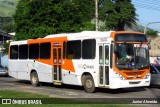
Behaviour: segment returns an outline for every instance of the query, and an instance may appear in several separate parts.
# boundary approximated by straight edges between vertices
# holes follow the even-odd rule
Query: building
[[[155,57],[160,56],[160,36],[157,36],[159,37],[153,38],[150,40],[151,49],[150,50],[150,55],[151,57]]]

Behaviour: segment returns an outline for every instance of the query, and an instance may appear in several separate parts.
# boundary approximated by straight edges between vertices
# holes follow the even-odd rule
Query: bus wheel
[[[91,75],[87,75],[86,77],[85,75],[84,84],[84,88],[87,93],[94,93],[96,91],[96,87],[95,87],[93,79]]]
[[[32,72],[31,75],[31,82],[32,86],[36,87],[39,86],[39,81],[38,76],[36,72]]]

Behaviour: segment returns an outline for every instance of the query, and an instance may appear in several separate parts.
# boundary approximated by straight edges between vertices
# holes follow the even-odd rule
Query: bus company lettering
[[[94,69],[94,66],[92,65],[83,64],[79,64],[78,66],[79,68],[88,69]]]

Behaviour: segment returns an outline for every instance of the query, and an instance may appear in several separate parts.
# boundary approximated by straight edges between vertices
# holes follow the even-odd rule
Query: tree
[[[88,28],[89,26],[89,29],[92,29],[91,24],[89,24],[85,25],[93,18],[92,11],[93,11],[90,7],[95,2],[91,1],[93,2],[86,0],[20,0],[17,6],[17,8],[16,12],[14,16],[16,33],[15,38],[17,40],[33,38],[43,37],[49,34],[58,33],[76,32],[81,31]]]
[[[148,29],[146,33],[147,36],[150,37],[157,37],[159,35],[157,33],[159,32],[152,29]]]
[[[105,22],[106,28],[108,28],[108,30],[124,30],[124,27],[127,26],[131,27],[133,23],[134,24],[135,24],[137,19],[136,16],[134,5],[131,2],[131,0],[100,0],[99,4],[100,18],[101,20]]]
[[[8,52],[9,48],[8,50],[9,46],[10,43],[4,43],[3,46],[3,52],[2,50],[3,54],[3,55],[8,54]]]
[[[14,25],[13,18],[11,17],[0,17],[0,28],[3,32],[8,33],[15,31],[14,30]]]

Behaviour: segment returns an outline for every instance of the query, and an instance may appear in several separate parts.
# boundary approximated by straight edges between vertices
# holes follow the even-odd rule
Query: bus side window
[[[77,40],[73,41],[68,41],[67,43],[67,47],[66,50],[67,48],[66,54],[66,58],[69,59],[80,59],[81,57],[81,40]]]
[[[41,43],[40,46],[40,58],[43,59],[50,59],[51,49],[51,43],[47,42],[45,43]]]
[[[29,47],[29,59],[38,59],[39,57],[39,44],[37,43],[35,44],[30,44]]]
[[[28,45],[26,44],[22,45],[19,45],[19,59],[28,59]]]
[[[12,45],[10,48],[10,59],[18,59],[18,45]]]
[[[96,55],[95,52],[96,54],[96,40],[94,39],[85,39],[87,40],[83,40],[82,45],[82,58],[85,59],[94,59]]]

